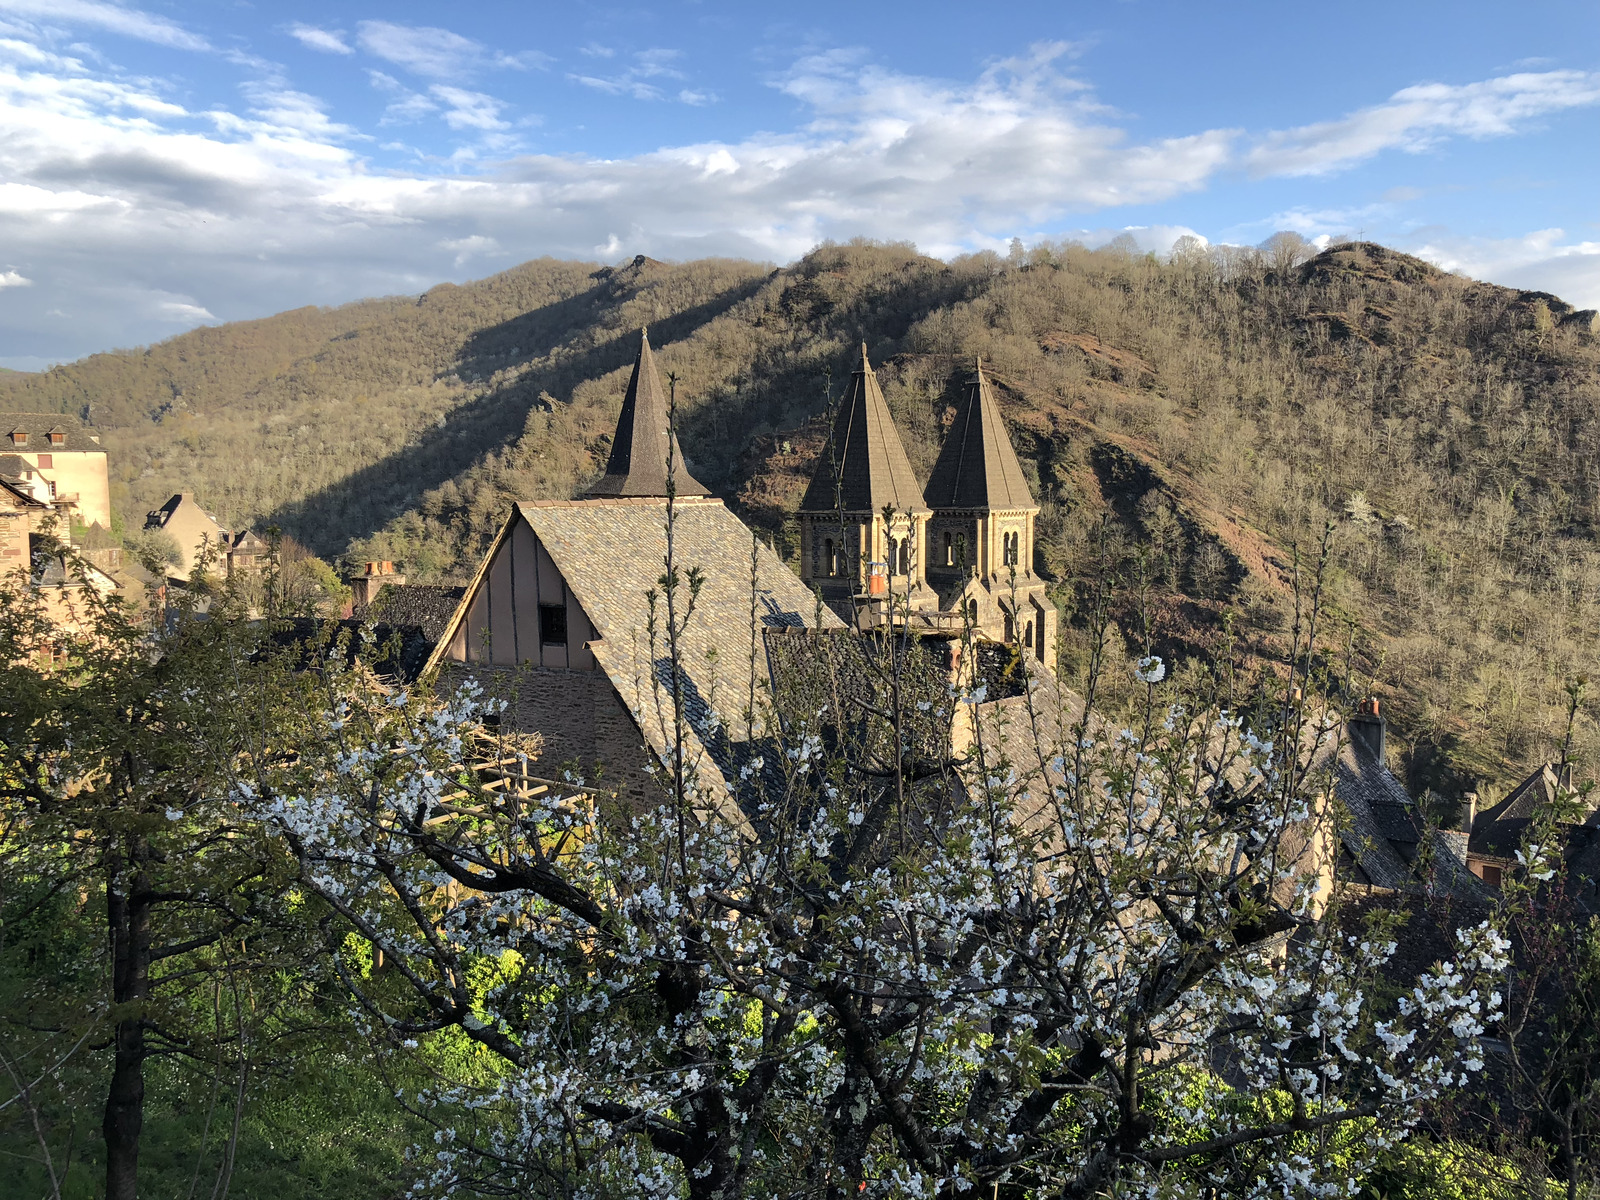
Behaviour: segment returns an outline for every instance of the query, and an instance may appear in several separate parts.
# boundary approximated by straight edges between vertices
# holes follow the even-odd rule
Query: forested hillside
[[[1312,558],[1326,522],[1334,523],[1335,642],[1354,645],[1357,686],[1375,686],[1397,718],[1413,787],[1500,789],[1560,744],[1569,682],[1600,673],[1600,350],[1592,315],[1551,297],[1474,283],[1370,243],[1339,246],[1309,260],[1287,239],[1264,253],[1179,248],[1170,261],[1067,245],[941,262],[900,246],[824,246],[787,270],[715,259],[672,266],[642,259],[617,269],[542,259],[475,284],[195,331],[146,350],[111,352],[42,373],[0,378],[0,407],[84,412],[105,434],[122,521],[131,527],[174,490],[189,490],[231,522],[279,525],[326,556],[393,558],[420,579],[467,572],[512,498],[569,495],[601,469],[639,326],[649,325],[662,370],[676,373],[686,450],[696,474],[784,547],[793,546],[791,513],[813,464],[829,394],[842,390],[854,344],[866,340],[917,467],[925,474],[974,355],[992,363],[1017,443],[1042,505],[1040,559],[1070,620],[1097,560],[1093,534],[1106,515],[1122,569],[1144,570],[1157,640],[1193,650],[1213,644],[1227,609],[1247,642],[1268,660],[1290,624],[1293,551]],[[1581,721],[1579,761],[1592,772],[1600,741]]]

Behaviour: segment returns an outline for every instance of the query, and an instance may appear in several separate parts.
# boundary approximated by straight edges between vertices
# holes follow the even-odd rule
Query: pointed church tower
[[[924,574],[925,527],[929,514],[863,343],[859,363],[799,512],[802,580],[821,588],[826,599],[838,604],[853,594],[871,598],[910,595],[914,606],[932,602]],[[893,516],[886,520],[884,508],[892,508]]]
[[[646,330],[641,330],[640,348],[623,403],[604,476],[582,498],[659,497],[667,496],[667,462],[669,437],[671,442],[675,494],[680,497],[710,495],[709,490],[688,472],[676,437],[670,434],[668,405],[662,392]]]
[[[939,590],[942,608],[956,612],[964,605],[980,630],[997,641],[1020,642],[1053,669],[1057,614],[1034,570],[1035,521],[1039,511],[1005,426],[992,386],[979,361],[923,493],[932,512],[928,527],[928,580]]]

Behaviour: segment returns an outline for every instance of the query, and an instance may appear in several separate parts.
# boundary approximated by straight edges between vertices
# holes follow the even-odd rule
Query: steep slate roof
[[[490,561],[516,519],[528,522],[600,636],[588,645],[657,756],[670,756],[672,727],[671,672],[663,632],[651,646],[649,591],[658,590],[665,552],[665,500],[650,498],[520,502],[485,561]],[[704,572],[704,582],[680,645],[685,688],[688,754],[714,793],[729,795],[741,744],[749,739],[744,714],[751,684],[751,557],[753,534],[719,499],[705,497],[681,500],[675,505],[674,548],[681,571],[695,565]],[[772,550],[757,542],[756,630],[812,625],[816,619],[816,598]],[[758,638],[755,679],[759,708],[768,678],[766,657]],[[467,589],[443,638],[447,640],[470,607],[475,589]],[[665,631],[665,598],[657,600],[657,626]],[[824,605],[821,619],[827,628],[842,624]]]
[[[1570,766],[1545,763],[1515,788],[1498,804],[1476,815],[1470,835],[1468,851],[1481,856],[1495,858],[1513,858],[1534,819],[1558,802],[1564,789],[1570,789]],[[1593,795],[1581,801],[1583,806],[1558,824],[1558,836],[1562,838],[1569,872],[1593,878],[1600,873],[1600,797]]]
[[[977,370],[933,468],[924,495],[928,504],[935,509],[1037,509],[1004,423],[992,387],[979,361]]]
[[[1416,882],[1414,872],[1399,847],[1413,848],[1421,839],[1419,819],[1411,796],[1359,736],[1346,736],[1338,748],[1336,793],[1350,816],[1349,825],[1341,830],[1342,843],[1370,884],[1387,888],[1403,888]]]
[[[1525,821],[1533,819],[1543,810],[1555,804],[1562,790],[1570,786],[1571,766],[1545,763],[1515,788],[1498,804],[1478,815],[1476,822]],[[1593,814],[1595,801],[1589,801],[1589,811]]]
[[[828,442],[800,507],[801,512],[835,512],[841,504],[845,512],[879,513],[888,504],[898,512],[925,513],[929,510],[909,462],[863,343],[860,365],[853,374],[850,391],[840,409]],[[839,495],[835,489],[834,463],[838,463]]]
[[[1335,790],[1350,819],[1340,831],[1343,847],[1368,884],[1404,891],[1420,887],[1422,880],[1413,864],[1428,829],[1419,806],[1358,733],[1341,738],[1335,767]],[[1480,897],[1484,894],[1481,882],[1452,854],[1434,830],[1431,860],[1441,882],[1456,896]]]
[[[623,403],[605,475],[584,495],[591,498],[612,497],[665,497],[667,493],[667,467],[669,416],[646,331],[641,329],[640,348]],[[710,490],[689,474],[675,435],[671,438],[675,492],[678,497],[707,496]]]
[[[89,433],[74,417],[58,413],[0,412],[0,445],[13,449],[11,434],[15,431],[25,431],[29,436],[26,446],[15,446],[15,450],[31,454],[39,453],[90,452],[103,453],[104,449],[93,434]],[[52,431],[66,434],[65,444],[52,445],[48,436]]]

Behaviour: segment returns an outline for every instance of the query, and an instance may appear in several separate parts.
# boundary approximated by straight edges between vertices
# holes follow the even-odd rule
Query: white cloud
[[[300,23],[295,23],[289,27],[288,32],[306,47],[323,52],[344,55],[354,54],[354,50],[344,39],[344,30],[328,30]]]
[[[213,321],[217,319],[205,307],[181,300],[164,300],[157,303],[156,310],[159,320],[178,323],[188,326],[205,321]]]
[[[1600,241],[1569,241],[1561,228],[1550,228],[1511,238],[1459,238],[1437,230],[1407,248],[1444,268],[1510,286],[1552,292],[1579,308],[1600,309]]]
[[[493,238],[477,235],[467,237],[443,240],[439,244],[441,249],[455,252],[454,263],[457,267],[465,265],[471,259],[499,253],[501,248],[498,242]]]
[[[33,281],[13,270],[0,271],[0,288],[31,286]]]
[[[241,110],[190,111],[164,94],[164,86],[56,55],[43,43],[0,41],[0,246],[27,246],[32,289],[0,288],[0,352],[74,353],[168,335],[175,324],[250,316],[293,306],[424,289],[468,267],[480,274],[536,255],[689,257],[712,252],[788,261],[828,236],[910,239],[941,256],[1004,243],[1016,232],[1056,230],[1089,214],[1182,197],[1241,167],[1281,174],[1320,170],[1425,137],[1483,136],[1583,100],[1585,83],[1567,72],[1453,89],[1378,121],[1399,99],[1341,120],[1253,138],[1240,130],[1200,129],[1187,136],[1136,140],[1080,81],[1057,68],[1067,48],[1046,46],[962,84],[903,75],[840,53],[807,57],[778,82],[808,113],[798,129],[671,147],[617,159],[547,154],[508,156],[520,122],[504,102],[449,73],[495,59],[487,48],[453,34],[370,21],[359,27],[357,44],[428,78],[416,91],[383,70],[368,75],[390,101],[383,123],[435,115],[457,134],[455,157],[428,169],[375,168],[366,132],[333,121],[321,101],[272,77],[248,86]],[[1558,280],[1576,301],[1600,292],[1600,250],[1556,236],[1506,246],[1427,240],[1425,251],[1496,279]],[[624,61],[630,82],[666,90],[684,82],[678,56],[654,52]],[[1116,226],[1079,232],[1087,242],[1128,234],[1141,248],[1162,251],[1191,230],[1178,226]],[[1320,236],[1340,212],[1305,209],[1286,214]],[[72,313],[70,322],[47,319],[51,308]]]
[[[118,4],[104,3],[97,0],[0,0],[0,11],[29,19],[95,27],[123,36],[180,49],[200,51],[211,48],[206,39],[185,29],[171,20]]]
[[[1398,91],[1386,103],[1363,109],[1340,119],[1267,134],[1246,155],[1247,166],[1257,175],[1319,175],[1342,169],[1387,150],[1422,152],[1453,136],[1480,138],[1508,135],[1535,118],[1566,110],[1600,104],[1600,72],[1562,71],[1516,74],[1463,85],[1423,84]]]
[[[689,77],[674,64],[683,56],[680,50],[666,48],[654,48],[634,53],[632,64],[618,75],[604,76],[577,73],[569,74],[569,79],[586,87],[616,95],[626,95],[638,100],[651,101],[667,100],[670,94],[663,81],[685,81]],[[675,98],[686,105],[703,105],[715,102],[717,97],[713,91],[684,88],[676,91]],[[606,50],[604,57],[611,57],[612,52]],[[595,53],[586,49],[584,53]]]
[[[427,77],[446,80],[460,79],[486,67],[523,68],[541,63],[546,57],[534,52],[515,54],[490,50],[477,41],[438,27],[410,26],[379,20],[366,20],[358,24],[357,43],[368,53]]]
[[[496,131],[510,128],[509,123],[499,117],[505,106],[502,102],[486,94],[446,85],[434,85],[428,90],[448,107],[442,116],[451,129],[461,130],[472,129],[487,131]]]

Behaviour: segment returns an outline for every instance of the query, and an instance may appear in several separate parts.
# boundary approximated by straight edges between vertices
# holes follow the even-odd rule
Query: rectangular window
[[[37,456],[37,464],[40,469],[53,469],[53,454],[42,453]]]
[[[568,640],[567,627],[567,615],[565,606],[558,604],[539,604],[540,639],[542,644],[565,646]]]

